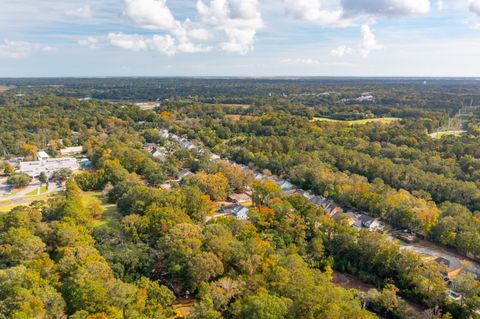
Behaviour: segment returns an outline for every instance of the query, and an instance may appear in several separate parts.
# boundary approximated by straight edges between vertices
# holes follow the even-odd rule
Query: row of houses
[[[355,228],[365,228],[371,231],[381,231],[385,228],[378,218],[373,218],[364,213],[359,213],[351,211],[346,212],[337,204],[333,200],[318,196],[297,187],[287,180],[271,176],[267,176],[246,166],[227,159],[222,159],[218,154],[212,154],[209,159],[213,162],[223,160],[238,166],[243,170],[252,174],[255,180],[268,179],[274,181],[287,196],[292,195],[296,193],[301,194],[313,203],[313,204],[322,208],[327,212],[329,218],[336,220],[341,217],[346,218],[349,224]],[[251,197],[246,194],[233,194],[230,199],[236,204],[223,208],[222,214],[226,210],[231,212],[231,214],[236,216],[240,214],[241,219],[245,218],[246,209],[242,209],[240,206],[245,207],[244,202],[251,201]],[[164,138],[168,138],[174,140],[181,146],[186,149],[201,149],[187,139],[171,133],[165,129],[160,132]]]

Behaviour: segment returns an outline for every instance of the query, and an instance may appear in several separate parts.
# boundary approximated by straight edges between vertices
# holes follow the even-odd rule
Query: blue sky
[[[480,77],[480,0],[185,0],[0,0],[0,77],[45,76],[473,76]]]

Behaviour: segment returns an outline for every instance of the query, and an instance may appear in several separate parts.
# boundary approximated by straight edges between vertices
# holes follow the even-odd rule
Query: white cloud
[[[32,54],[38,52],[49,52],[57,50],[53,47],[42,45],[37,43],[33,43],[22,41],[14,41],[4,40],[4,44],[0,44],[0,58],[17,59],[21,59],[29,57]]]
[[[85,46],[91,49],[93,49],[97,48],[98,40],[97,38],[93,37],[86,37],[88,38],[78,40],[78,44],[82,46]]]
[[[477,14],[478,15],[480,15],[480,0],[470,0],[469,3],[469,7],[470,11]]]
[[[382,16],[405,16],[427,14],[430,10],[430,0],[341,0],[341,4],[347,16],[354,15],[358,16],[359,15]]]
[[[294,18],[308,22],[328,26],[346,26],[351,23],[343,18],[343,9],[340,7],[329,9],[324,8],[325,0],[284,0],[284,5],[287,13],[293,16]]]
[[[164,36],[156,35],[154,35],[151,40],[147,40],[147,42],[151,48],[155,49],[155,50],[168,56],[173,56],[176,54],[177,50],[175,42],[175,40],[172,36],[168,35]]]
[[[444,1],[442,0],[437,0],[437,9],[439,10],[443,10],[445,6]]]
[[[166,0],[126,0],[125,2],[126,6],[124,11],[124,15],[137,25],[147,29],[160,30],[171,30],[176,28],[179,26],[179,22],[174,17],[167,5]]]
[[[135,51],[147,50],[148,46],[148,42],[143,36],[136,34],[126,34],[119,32],[121,33],[109,33],[108,38],[111,44],[118,47]]]
[[[189,42],[178,42],[175,38],[170,35],[155,35],[148,37],[136,34],[111,33],[107,36],[113,46],[134,51],[156,51],[167,56],[173,56],[179,53],[194,53],[207,52],[211,50],[211,47],[196,45]]]
[[[356,20],[370,18],[384,17],[407,16],[425,14],[430,11],[430,0],[342,0],[338,1],[328,0],[283,0],[285,11],[296,19],[312,23],[316,23],[324,26],[339,27],[351,26]],[[440,4],[444,0],[438,0]]]
[[[288,59],[284,59],[280,61],[280,62],[284,64],[288,64],[295,65],[295,64],[316,65],[320,64],[320,61],[316,59],[306,58],[297,58],[293,59],[289,58]]]
[[[341,58],[346,56],[352,54],[353,50],[351,48],[344,45],[341,45],[335,49],[331,50],[330,54],[336,57]]]
[[[67,10],[65,12],[66,15],[71,16],[82,18],[91,18],[93,15],[93,13],[90,7],[91,6],[86,5],[86,6],[73,9]]]
[[[374,50],[378,50],[382,48],[382,46],[377,43],[376,37],[369,25],[365,24],[361,26],[362,40],[362,42],[360,46],[360,52],[361,56],[365,58],[369,56],[370,52]]]
[[[201,17],[202,23],[206,26],[226,35],[226,41],[221,42],[219,46],[223,51],[245,54],[254,49],[256,33],[263,27],[263,20],[260,12],[258,0],[210,0],[207,4],[202,0],[198,0],[197,5],[197,10]]]

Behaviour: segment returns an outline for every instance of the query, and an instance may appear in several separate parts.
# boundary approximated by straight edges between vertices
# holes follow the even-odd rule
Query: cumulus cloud
[[[84,18],[89,18],[93,16],[93,13],[90,7],[91,6],[86,5],[86,6],[68,10],[66,11],[65,12],[66,15],[75,17]]]
[[[4,40],[3,44],[0,44],[0,58],[17,59],[21,59],[29,57],[32,54],[38,52],[48,52],[55,51],[55,48],[49,46],[41,45],[41,44],[22,41],[14,41]]]
[[[346,26],[350,24],[350,22],[343,18],[343,8],[339,7],[332,9],[328,9],[324,8],[325,0],[284,0],[286,12],[295,18],[304,21],[329,26]]]
[[[372,30],[370,26],[366,24],[365,24],[361,26],[362,40],[362,42],[360,46],[360,52],[361,56],[365,58],[369,56],[370,52],[374,50],[378,50],[382,48],[382,46],[377,42],[376,37]]]
[[[280,61],[281,63],[286,64],[290,64],[292,65],[297,64],[312,65],[316,65],[320,64],[320,61],[316,59],[306,58],[297,58],[293,59],[289,58],[288,59],[284,59]]]
[[[361,14],[376,16],[402,16],[419,15],[428,13],[431,5],[429,0],[341,0],[341,4],[344,10],[346,15],[363,15]]]
[[[469,3],[469,7],[470,11],[478,15],[480,15],[480,0],[470,0]]]
[[[125,5],[124,15],[137,25],[147,29],[160,30],[171,30],[179,27],[179,22],[174,17],[167,5],[166,0],[125,0],[126,7]]]
[[[197,5],[197,10],[201,17],[201,22],[208,27],[226,35],[226,40],[220,43],[219,47],[225,51],[245,54],[254,49],[255,37],[259,29],[263,27],[263,20],[260,12],[258,0],[210,0],[207,4],[202,0],[198,0]]]
[[[97,38],[93,37],[86,37],[88,38],[78,40],[78,44],[82,46],[85,46],[91,49],[93,49],[97,48],[98,40]]]
[[[431,5],[430,0],[342,0],[336,2],[329,0],[283,0],[286,12],[295,18],[306,22],[315,23],[326,26],[339,27],[352,25],[357,20],[363,18],[392,17],[398,17],[424,14],[429,12]]]
[[[118,47],[135,51],[147,50],[148,46],[148,41],[143,36],[136,34],[125,34],[120,32],[118,33],[109,33],[108,38],[111,44]]]
[[[202,46],[184,42],[178,42],[175,38],[170,35],[155,35],[148,37],[136,34],[126,34],[119,32],[121,33],[110,33],[108,36],[110,43],[114,46],[134,51],[156,51],[167,56],[173,56],[178,53],[192,53],[207,52],[211,50],[211,47]]]
[[[332,56],[334,56],[340,58],[344,57],[348,55],[352,54],[353,50],[351,48],[344,45],[342,45],[334,49],[330,52]]]

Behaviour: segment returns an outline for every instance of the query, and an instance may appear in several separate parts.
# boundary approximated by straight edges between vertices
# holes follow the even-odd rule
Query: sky
[[[427,76],[480,77],[480,0],[61,0],[0,0],[0,77],[45,77],[66,76],[73,77],[130,76],[243,76],[252,77],[275,76]]]

